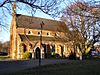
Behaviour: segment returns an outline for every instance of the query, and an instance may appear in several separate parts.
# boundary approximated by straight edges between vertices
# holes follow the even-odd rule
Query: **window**
[[[38,35],[40,35],[40,32],[38,32]]]
[[[57,34],[55,32],[55,36],[57,36]]]
[[[28,34],[31,34],[31,31],[29,31]]]
[[[32,31],[28,31],[28,34],[31,35],[32,33]]]
[[[49,33],[46,34],[49,35]]]

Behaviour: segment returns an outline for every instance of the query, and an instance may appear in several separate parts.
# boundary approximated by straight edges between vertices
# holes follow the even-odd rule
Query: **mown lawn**
[[[0,56],[0,60],[5,60],[10,58],[7,56]]]
[[[27,69],[19,72],[7,74],[8,75],[100,75],[100,60],[83,60],[85,61],[71,60],[73,61],[68,61],[68,62],[61,64],[57,64],[51,65],[41,66],[39,69],[38,67],[36,68]]]

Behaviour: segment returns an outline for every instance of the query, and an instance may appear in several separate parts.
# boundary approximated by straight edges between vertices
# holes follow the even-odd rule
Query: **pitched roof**
[[[67,28],[66,24],[64,22],[60,21],[53,20],[41,18],[35,17],[30,16],[22,15],[17,14],[16,19],[16,23],[18,28],[23,28],[36,29],[41,29],[41,25],[39,25],[43,22],[44,23],[43,28],[43,30],[47,30],[56,31],[65,31]]]
[[[36,41],[40,40],[39,36],[29,35],[19,35],[22,40],[22,41],[26,41],[26,40],[29,41]],[[63,42],[63,41],[55,37],[44,37],[43,35],[42,40],[43,41],[54,41]],[[28,39],[29,40],[27,40],[27,39]]]

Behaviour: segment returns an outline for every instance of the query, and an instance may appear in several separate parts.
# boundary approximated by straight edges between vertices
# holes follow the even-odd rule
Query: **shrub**
[[[47,53],[47,58],[51,58],[51,53]]]
[[[29,59],[31,55],[30,54],[29,52],[24,52],[23,55],[23,59]]]
[[[58,53],[54,53],[50,56],[53,58],[61,58],[61,57]]]
[[[76,57],[76,54],[74,53],[72,53],[68,56],[70,57],[68,58],[73,60],[74,59],[75,61]]]

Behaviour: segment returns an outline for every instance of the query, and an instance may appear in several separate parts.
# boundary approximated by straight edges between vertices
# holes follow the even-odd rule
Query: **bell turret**
[[[16,59],[16,0],[15,0],[12,6],[12,19],[10,29],[10,55],[12,59]]]
[[[12,15],[15,16],[16,16],[16,0],[15,0],[13,5],[12,8]]]

